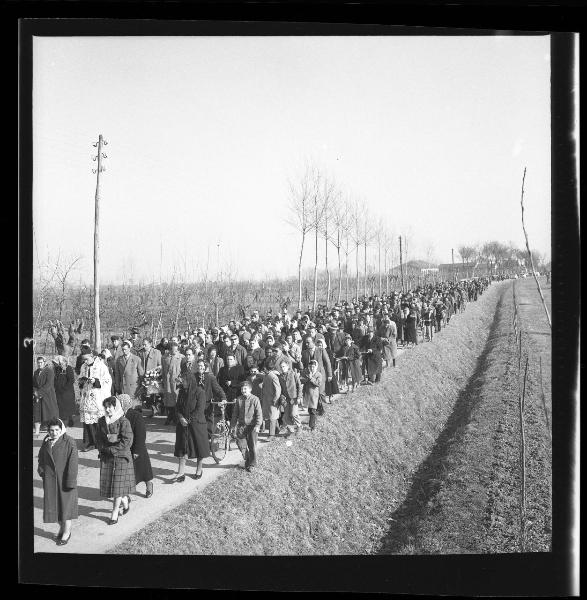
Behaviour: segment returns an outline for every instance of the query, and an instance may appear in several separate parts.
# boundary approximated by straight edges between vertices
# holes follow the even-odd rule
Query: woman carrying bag
[[[131,499],[128,494],[135,491],[135,476],[131,449],[133,441],[133,435],[130,423],[124,416],[123,410],[120,402],[116,397],[112,396],[103,400],[105,416],[99,418],[96,439],[100,461],[100,496],[107,498],[113,498],[113,505],[111,517],[108,524],[113,525],[118,522],[119,510],[122,506],[122,516],[129,512]]]

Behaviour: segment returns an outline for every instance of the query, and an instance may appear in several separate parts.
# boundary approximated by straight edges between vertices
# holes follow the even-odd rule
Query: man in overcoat
[[[160,351],[152,345],[152,338],[146,336],[143,341],[143,347],[139,350],[138,355],[145,375],[149,371],[162,367],[162,356]],[[151,408],[153,412],[153,417],[156,413],[156,394],[146,394],[145,397],[147,407]]]
[[[306,336],[306,347],[302,352],[302,364],[304,369],[308,369],[310,360],[315,359],[318,365],[318,369],[322,376],[320,388],[320,393],[324,395],[325,391],[326,382],[332,380],[332,367],[326,351],[316,347],[314,341],[310,336]]]
[[[162,358],[162,380],[164,396],[164,405],[167,411],[167,418],[165,424],[167,425],[176,423],[176,419],[175,410],[180,383],[178,382],[184,357],[179,351],[179,345],[177,341],[170,342],[170,354]]]
[[[114,370],[115,382],[115,389],[118,394],[124,393],[135,398],[140,383],[140,379],[144,374],[144,370],[140,359],[137,355],[131,354],[131,348],[129,342],[125,341],[122,344],[122,349],[123,355],[116,361]]]

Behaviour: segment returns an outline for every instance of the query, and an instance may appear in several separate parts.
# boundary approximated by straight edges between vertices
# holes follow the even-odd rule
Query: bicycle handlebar
[[[223,400],[219,402],[217,401],[211,400],[211,404],[218,404],[216,405],[225,404],[234,404],[236,403],[236,399],[232,401],[224,400]]]

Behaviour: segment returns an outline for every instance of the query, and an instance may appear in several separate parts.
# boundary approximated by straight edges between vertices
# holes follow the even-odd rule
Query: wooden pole
[[[99,215],[100,193],[100,173],[106,169],[102,165],[102,158],[106,158],[106,155],[102,153],[102,146],[107,144],[100,133],[98,142],[93,146],[97,148],[97,168],[95,171],[97,176],[95,198],[95,216],[94,239],[94,349],[98,352],[102,351],[101,342],[100,316],[99,311]]]

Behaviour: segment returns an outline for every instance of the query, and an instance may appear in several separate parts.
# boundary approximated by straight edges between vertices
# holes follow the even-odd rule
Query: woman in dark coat
[[[54,368],[54,386],[59,412],[59,417],[63,422],[68,421],[68,426],[73,427],[73,416],[76,412],[75,391],[74,386],[75,380],[75,376],[73,368],[69,366],[65,357],[59,355],[53,358]]]
[[[58,546],[67,544],[71,536],[72,520],[78,518],[78,495],[77,490],[78,456],[76,441],[66,433],[66,427],[60,419],[55,418],[48,421],[48,434],[39,450],[38,461],[38,472],[43,481],[43,522],[48,523],[59,522],[60,526],[59,531],[55,539]]]
[[[410,309],[405,321],[406,341],[407,344],[417,345],[418,344],[416,327],[418,319],[418,316],[415,308]]]
[[[345,337],[345,346],[342,351],[344,360],[340,363],[343,365],[344,373],[344,380],[348,382],[349,377],[351,378],[350,391],[351,393],[355,391],[355,388],[359,386],[362,379],[362,358],[361,353],[357,345],[353,341],[351,335],[347,334]]]
[[[133,459],[135,475],[135,483],[138,484],[142,482],[146,482],[146,492],[145,497],[150,498],[153,494],[153,474],[150,459],[146,445],[146,429],[142,413],[136,407],[141,405],[140,399],[133,398],[127,394],[122,394],[117,396],[121,404],[125,416],[131,425],[133,436],[133,442],[131,448]]]
[[[58,408],[54,385],[54,374],[53,370],[45,361],[44,357],[40,356],[37,359],[37,368],[33,375],[33,417],[36,439],[39,436],[41,424],[46,423],[51,420],[58,417]]]
[[[180,483],[185,481],[185,466],[186,460],[196,458],[197,462],[196,472],[193,476],[196,480],[202,477],[202,464],[204,459],[210,455],[210,448],[205,411],[206,407],[206,391],[197,384],[194,374],[184,370],[180,376],[184,393],[179,394],[176,409],[178,420],[176,427],[176,438],[174,454],[179,460],[177,476],[174,481]]]
[[[366,362],[368,377],[368,383],[371,384],[380,381],[383,363],[382,353],[385,344],[381,338],[377,336],[374,336],[374,332],[373,328],[369,328],[367,334],[363,337],[360,349],[366,353]]]
[[[104,399],[103,404],[105,415],[99,418],[96,437],[96,441],[99,452],[100,464],[100,496],[107,498],[113,498],[113,507],[109,525],[118,523],[119,509],[122,505],[122,514],[125,515],[130,509],[130,498],[128,494],[135,490],[135,477],[131,449],[133,441],[133,435],[130,423],[124,416],[121,405],[116,397],[112,396]]]
[[[329,362],[331,367],[330,371],[333,375],[330,381],[326,380],[325,385],[325,394],[330,400],[334,394],[335,395],[339,393],[338,382],[336,376],[334,376],[334,370],[336,366],[336,362],[331,354],[326,347],[326,343],[324,339],[317,339],[316,344],[317,348],[321,348],[324,355]]]

